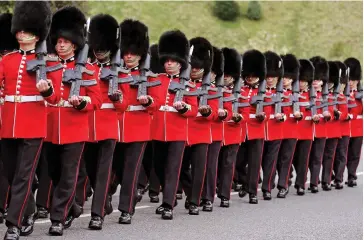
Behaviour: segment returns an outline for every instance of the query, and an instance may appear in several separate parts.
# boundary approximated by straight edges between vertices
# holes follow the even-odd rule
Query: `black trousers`
[[[331,179],[333,168],[335,156],[336,149],[338,144],[339,138],[327,138],[326,141],[325,145],[323,158],[322,163],[321,182],[322,184],[326,183],[329,184],[331,183]]]
[[[288,189],[288,185],[291,173],[293,159],[297,141],[296,139],[283,139],[281,143],[278,155],[277,165],[276,166],[278,174],[278,189]]]
[[[305,188],[305,184],[307,179],[307,173],[309,161],[309,158],[312,144],[312,140],[298,140],[297,142],[295,151],[293,161],[294,168],[296,172],[296,178],[295,185],[296,189],[298,187]]]
[[[244,147],[244,143],[241,143],[241,144],[239,147],[236,160],[236,163],[234,175],[234,182],[240,184],[242,184],[248,180],[246,180],[247,176],[247,159],[245,159],[245,154],[246,148]]]
[[[309,160],[309,168],[311,177],[310,178],[310,185],[312,185],[317,186],[319,182],[319,176],[323,159],[324,150],[326,141],[326,138],[315,138],[312,144]]]
[[[347,159],[348,179],[357,179],[356,171],[359,164],[361,153],[362,145],[363,141],[363,137],[351,137],[349,141],[349,145],[348,150]]]
[[[255,139],[253,140],[246,140],[246,142],[242,143],[240,147],[239,158],[242,158],[241,163],[238,168],[239,170],[239,174],[242,174],[243,184],[244,190],[251,194],[257,195],[258,189],[258,184],[260,176],[260,170],[262,161],[262,157],[264,146],[264,139]]]
[[[5,173],[11,188],[11,198],[9,203],[8,214],[6,220],[6,226],[12,226],[22,227],[22,218],[35,212],[35,202],[34,195],[32,191],[32,186],[42,146],[43,140],[44,139],[39,138],[35,139],[1,139],[1,145],[2,159]]]
[[[154,168],[162,187],[163,191],[163,204],[168,207],[173,209],[174,204],[176,199],[176,194],[179,182],[179,179],[184,152],[186,142],[182,141],[167,142],[157,141],[153,141],[154,154]]]
[[[334,166],[335,182],[343,182],[343,176],[345,168],[347,164],[348,150],[349,145],[350,137],[346,136],[344,136],[340,139],[339,140],[336,149],[335,155]],[[360,159],[360,154],[359,157]]]
[[[49,168],[48,171],[52,180],[54,188],[50,212],[50,218],[52,222],[64,222],[75,201],[76,188],[80,165],[85,143],[83,142],[74,143],[60,145],[49,143],[44,144]]]
[[[202,194],[204,183],[205,178],[208,149],[209,144],[201,143],[203,144],[196,144],[185,148],[180,177],[180,180],[183,185],[183,189],[184,189],[188,199],[190,203],[191,203],[199,207]],[[191,171],[188,170],[191,164]],[[183,171],[186,169],[187,167],[187,171]]]
[[[203,190],[202,195],[202,199],[207,200],[214,202],[216,190],[217,178],[218,161],[219,157],[219,153],[222,145],[222,141],[213,141],[208,147],[206,171]]]
[[[275,175],[276,169],[276,165],[278,157],[280,147],[282,140],[274,140],[270,141],[265,141],[264,145],[262,161],[263,178],[262,187],[262,191],[265,192],[271,192],[274,186]]]
[[[43,146],[41,153],[38,166],[36,172],[36,173],[38,177],[39,184],[37,193],[36,198],[36,203],[37,207],[41,207],[45,208],[49,211],[51,200],[51,199],[53,192],[53,185],[50,177],[48,171],[48,162],[46,158],[46,152],[44,147]]]
[[[119,205],[118,207],[119,211],[125,212],[132,213],[136,203],[137,187],[137,183],[138,179],[145,148],[147,143],[145,142],[134,142],[130,143],[117,143],[117,145],[120,149],[118,150],[124,153],[118,157],[123,170],[122,175],[119,176],[120,183],[121,183],[119,199]]]
[[[103,140],[96,143],[86,143],[85,147],[84,158],[87,174],[89,178],[91,187],[94,191],[92,202],[91,212],[92,216],[98,215],[96,216],[104,217],[104,207],[106,202],[109,186],[109,181],[111,176],[111,172],[114,149],[116,144],[116,140],[109,139]]]
[[[84,150],[80,161],[79,171],[77,180],[76,189],[75,202],[80,206],[84,206],[85,200],[86,202],[88,192],[91,191],[92,191],[91,188],[89,177],[87,173],[84,157]]]
[[[218,190],[217,195],[219,198],[223,198],[230,199],[231,188],[233,180],[235,169],[236,160],[239,147],[239,144],[233,144],[229,145],[223,146],[222,147],[220,151],[218,162]]]
[[[2,154],[0,157],[0,212],[3,213],[4,213],[6,208],[8,204],[9,196],[10,192],[10,188],[4,167],[3,161],[2,158]],[[1,147],[0,150],[1,152]],[[0,143],[1,145],[1,141]]]

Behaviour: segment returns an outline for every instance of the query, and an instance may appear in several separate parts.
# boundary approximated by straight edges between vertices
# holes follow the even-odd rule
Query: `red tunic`
[[[356,107],[352,108],[349,110],[351,115],[353,115],[353,119],[350,122],[351,128],[350,126],[351,133],[351,137],[362,137],[363,135],[363,105],[362,100],[357,100],[355,98],[356,91],[352,91],[350,95],[351,98],[356,100],[353,100],[349,100],[349,104],[356,104]]]
[[[99,77],[103,68],[110,68],[110,65],[106,66],[103,66],[95,64],[94,66],[96,73],[97,79],[100,86],[102,101],[101,108],[96,110],[89,111],[89,127],[90,137],[89,141],[94,142],[108,139],[112,139],[119,140],[120,133],[118,113],[121,113],[125,111],[128,105],[128,86],[124,86],[127,84],[119,84],[119,89],[122,93],[122,101],[113,102],[109,99],[108,94],[109,82],[101,80]]]
[[[313,140],[314,138],[314,124],[312,120],[311,110],[306,107],[309,106],[309,93],[307,92],[301,92],[300,95],[299,100],[300,104],[301,102],[300,111],[303,115],[303,119],[297,123],[298,135],[298,140]]]
[[[5,55],[0,63],[0,78],[4,85],[4,89],[3,94],[5,103],[2,108],[2,118],[1,138],[42,138],[46,137],[47,131],[47,112],[45,104],[45,99],[49,103],[57,103],[60,98],[56,91],[49,97],[43,99],[36,87],[36,78],[35,74],[26,72],[26,61],[35,59],[35,51],[22,54],[19,50]],[[54,73],[49,75],[46,77],[52,81],[54,89],[59,88],[59,84],[54,77]],[[28,100],[33,99],[31,102]],[[59,73],[62,71],[56,71]]]
[[[283,122],[282,133],[282,138],[285,139],[297,139],[298,133],[298,121],[294,116],[293,107],[292,105],[290,106],[286,106],[282,107],[282,111],[286,116],[287,118],[285,122]],[[292,91],[290,90],[284,90],[284,96],[288,97],[286,98],[285,98],[283,102],[287,102],[291,100],[290,99],[292,95]]]
[[[334,106],[329,106],[329,111],[331,115],[332,116],[330,121],[326,122],[327,134],[327,138],[341,138],[341,136],[348,136],[350,135],[349,122],[346,120],[348,115],[348,111],[347,104],[337,104],[336,106],[337,110],[341,112],[340,118],[337,120],[335,120],[334,115]],[[345,95],[341,94],[340,94],[337,99],[338,102],[342,102],[346,101]],[[333,102],[333,99],[329,98],[328,103]],[[331,92],[329,95],[331,98],[333,95]]]
[[[314,125],[314,134],[316,138],[327,138],[326,122],[324,118],[323,117],[323,108],[319,108],[321,109],[317,109],[317,113],[320,117],[320,122]],[[316,99],[316,106],[320,106],[322,103],[322,94],[321,92],[317,92]]]
[[[62,97],[58,105],[50,105],[48,117],[48,135],[46,140],[56,144],[66,144],[80,142],[89,141],[89,127],[88,116],[89,112],[100,108],[102,102],[101,97],[100,88],[98,84],[93,86],[85,87],[81,87],[80,92],[80,96],[88,96],[92,102],[87,104],[85,108],[81,110],[77,110],[70,105],[67,100],[71,97],[69,95],[71,84],[62,84],[63,71],[57,71],[55,75],[59,87],[55,90]],[[95,71],[92,76],[85,74],[83,76],[85,80],[97,79],[97,74],[93,65],[87,63],[86,67],[88,70]],[[63,64],[65,69],[73,69],[75,66],[75,61],[68,61]]]
[[[158,93],[160,90],[160,86],[158,86],[147,88],[147,94],[153,98],[153,103],[147,107],[143,107],[137,99],[138,91],[138,87],[133,87],[125,84],[128,90],[128,106],[125,112],[119,114],[120,134],[120,142],[128,143],[133,142],[142,142],[151,140],[151,130],[150,126],[152,121],[152,117],[151,113],[155,112],[160,106],[159,94]],[[136,71],[131,71],[130,75],[138,75],[140,74],[138,70],[134,70]],[[157,80],[160,78],[153,78],[149,77],[147,82],[152,82]],[[120,78],[127,77],[127,74],[121,74]]]
[[[152,128],[152,139],[155,140],[167,142],[172,141],[188,141],[187,128],[187,118],[196,117],[198,108],[197,103],[197,97],[193,97],[191,96],[182,98],[184,102],[191,106],[190,110],[182,114],[177,111],[173,106],[174,99],[175,97],[175,93],[167,91],[171,81],[179,82],[179,77],[174,77],[170,78],[165,74],[159,74],[158,77],[162,84],[159,89],[158,94],[158,98],[161,104],[161,105],[155,112],[153,117]]]
[[[218,104],[218,100],[216,99],[212,99],[207,101],[207,103],[211,108],[212,112],[211,113],[208,117],[204,117],[198,112],[196,117],[188,119],[188,140],[187,144],[190,145],[205,143],[210,144],[212,141],[212,134],[211,123],[217,114]],[[191,89],[192,91],[196,91],[202,84],[201,82],[197,82],[196,84],[195,82],[195,88]],[[213,95],[217,93],[213,91],[209,91],[209,95]]]
[[[252,105],[250,107],[244,108],[243,109],[243,115],[244,119],[246,122],[246,132],[248,140],[259,139],[265,139],[265,122],[270,113],[269,107],[264,107],[264,111],[266,115],[266,118],[263,122],[259,121],[255,118],[256,110],[256,106]],[[242,93],[245,95],[249,98],[249,102],[251,102],[251,98],[256,95],[257,95],[258,91],[258,87],[252,88],[251,88],[247,86],[243,87],[244,92]]]
[[[265,123],[265,131],[266,133],[265,140],[269,141],[278,140],[283,138],[283,122],[280,122],[275,119],[275,105],[271,105],[266,107],[270,113],[271,114],[267,115],[268,120]],[[276,89],[269,89],[267,88],[266,92],[266,96],[274,97],[276,92]],[[272,101],[272,99],[270,98],[266,98],[267,103]]]

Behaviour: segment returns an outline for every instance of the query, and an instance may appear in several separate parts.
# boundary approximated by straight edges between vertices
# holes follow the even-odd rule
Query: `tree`
[[[220,19],[226,21],[234,21],[239,17],[240,13],[240,9],[238,3],[234,1],[216,1],[214,4],[213,11],[214,15]]]
[[[248,6],[247,13],[247,17],[251,20],[260,20],[262,17],[262,13],[261,6],[258,1],[250,1]]]

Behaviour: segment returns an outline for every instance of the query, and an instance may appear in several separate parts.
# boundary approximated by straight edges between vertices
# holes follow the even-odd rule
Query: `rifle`
[[[310,98],[309,102],[309,106],[306,107],[306,109],[311,110],[311,114],[313,118],[314,115],[317,115],[316,98],[316,91],[314,87],[313,88],[312,83],[311,81],[309,92],[309,98]]]
[[[256,115],[260,114],[262,113],[264,109],[263,110],[264,104],[264,98],[267,96],[265,95],[266,89],[266,81],[264,78],[260,83],[258,89],[258,94],[252,97],[250,104],[256,106]]]
[[[355,96],[356,101],[357,100],[360,100],[361,101],[363,97],[363,90],[361,82],[361,80],[359,80],[358,83],[357,88],[357,92]]]
[[[89,80],[85,80],[81,78],[84,73],[91,76],[94,74],[94,71],[89,70],[86,68],[88,52],[89,52],[88,39],[88,34],[90,22],[90,17],[87,21],[86,27],[85,40],[85,44],[78,54],[76,60],[75,68],[73,69],[66,69],[63,75],[63,77],[62,82],[66,84],[71,84],[71,88],[70,91],[69,96],[79,96],[81,86],[85,86],[85,87],[97,85],[97,83],[96,79]]]
[[[29,72],[35,72],[36,74],[36,83],[37,83],[41,80],[47,80],[47,73],[56,71],[63,68],[63,65],[59,63],[59,64],[52,66],[47,67],[45,62],[56,62],[59,60],[57,59],[53,59],[47,56],[47,49],[46,40],[42,40],[44,41],[38,43],[35,50],[36,58],[37,59],[29,60],[26,63],[26,71]]]
[[[348,109],[355,108],[357,105],[354,98],[351,98],[350,94],[350,90],[351,91],[349,82],[347,82],[347,83],[344,90],[344,94],[346,97],[346,101],[348,105]],[[349,66],[347,70],[348,72],[348,76],[350,76],[350,70]],[[354,102],[353,104],[349,104],[349,100],[353,101]]]
[[[292,93],[291,100],[293,108],[293,113],[298,112],[300,112],[300,105],[299,100],[300,94],[299,79],[297,78],[292,84]]]
[[[335,87],[334,88],[333,95],[334,95],[333,97],[329,96],[328,98],[333,100],[332,102],[328,103],[328,106],[333,106],[334,110],[334,113],[336,118],[338,117],[336,112],[337,112],[337,107],[336,105],[340,103],[337,100],[338,97],[340,93],[340,83],[341,73],[341,69],[339,69],[339,75],[338,79],[339,78],[337,83]],[[339,104],[346,104],[346,102],[342,102]]]
[[[187,67],[187,68],[182,71],[179,78],[180,82],[179,83],[175,82],[171,82],[168,88],[169,91],[174,92],[175,92],[175,95],[174,102],[182,101],[184,96],[198,96],[200,92],[194,91],[192,92],[186,91],[186,87],[194,88],[194,85],[192,85],[188,82],[190,78],[191,69],[191,65],[190,62],[194,47],[193,46],[190,48],[189,59]]]
[[[116,53],[114,55],[111,62],[111,67],[109,68],[102,68],[100,76],[100,79],[104,81],[109,81],[108,96],[112,101],[118,101],[122,97],[122,93],[117,94],[118,88],[118,84],[131,83],[129,82],[135,81],[131,78],[118,78],[120,72],[121,73],[128,73],[128,70],[125,69],[121,67],[123,65],[123,61],[121,58],[120,53],[120,49],[118,49]]]
[[[282,98],[288,98],[288,97],[283,95],[283,80],[284,79],[280,78],[279,79],[276,86],[276,92],[274,96],[270,98],[272,99],[272,101],[267,103],[264,103],[264,106],[271,105],[275,104],[275,114],[280,113],[282,113],[282,106],[285,106],[292,105],[292,102],[282,103]],[[266,97],[268,98],[267,95]]]
[[[155,77],[159,75],[155,74],[149,70],[150,68],[150,62],[151,58],[149,53],[148,52],[146,58],[143,62],[140,68],[140,74],[139,76],[133,75],[132,77],[134,81],[129,85],[132,87],[138,87],[138,91],[137,98],[141,96],[146,96],[147,94],[147,88],[161,85],[161,84],[160,80],[155,81],[151,82],[148,82],[148,77]]]

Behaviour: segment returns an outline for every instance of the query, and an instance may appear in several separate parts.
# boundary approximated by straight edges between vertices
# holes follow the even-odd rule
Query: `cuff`
[[[148,96],[148,103],[144,104],[140,104],[144,107],[148,107],[154,102],[152,97]]]
[[[201,114],[203,113],[200,114],[204,117],[209,117],[210,116],[212,112],[210,108],[208,113]]]
[[[221,117],[219,115],[219,119],[222,120],[226,119],[228,115],[228,111],[225,109],[224,108],[225,114],[225,116]]]
[[[47,90],[43,92],[40,92],[40,93],[43,98],[47,98],[51,96],[52,96],[53,92],[54,92],[53,87],[54,86],[49,86],[51,87]]]
[[[191,110],[191,105],[187,104],[186,104],[184,108],[180,110],[177,111],[181,114],[187,113],[186,112],[189,110]]]

